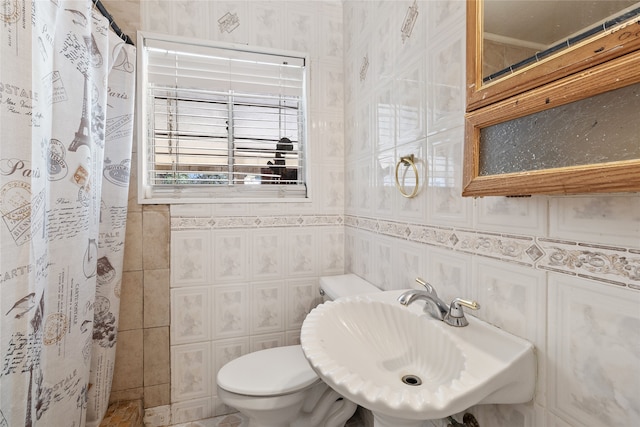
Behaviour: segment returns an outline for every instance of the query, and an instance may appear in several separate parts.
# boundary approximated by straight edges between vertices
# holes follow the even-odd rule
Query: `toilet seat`
[[[310,366],[304,355],[300,345],[272,348],[255,352],[244,355],[224,365],[219,371],[217,377],[217,383],[220,388],[233,393],[250,396],[272,396],[290,393],[303,389],[320,380]]]

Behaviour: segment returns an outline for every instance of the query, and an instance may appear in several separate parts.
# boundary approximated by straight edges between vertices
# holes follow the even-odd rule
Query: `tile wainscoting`
[[[640,248],[603,245],[587,242],[573,241],[526,235],[504,234],[458,228],[434,226],[349,215],[292,215],[287,216],[199,217],[171,217],[171,231],[185,230],[264,229],[283,227],[333,226],[343,226],[369,232],[375,235],[386,236],[479,256],[530,267],[598,281],[604,284],[625,287],[640,292]]]

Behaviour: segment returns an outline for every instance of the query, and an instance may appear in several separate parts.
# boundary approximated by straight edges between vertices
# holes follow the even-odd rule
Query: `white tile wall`
[[[392,286],[387,278],[387,248],[393,248],[393,278],[407,288],[417,275],[432,283],[444,298],[465,297],[477,299],[482,308],[473,314],[534,343],[538,357],[538,380],[535,400],[522,405],[483,405],[471,409],[481,424],[494,427],[583,426],[627,425],[638,415],[638,396],[640,389],[640,335],[640,194],[468,199],[460,197],[463,155],[465,91],[465,1],[415,1],[419,13],[410,38],[403,42],[400,28],[411,1],[345,2],[345,136],[345,195],[356,200],[345,204],[345,270],[379,280],[382,287]],[[417,144],[426,136],[426,150],[420,153],[424,162],[425,185],[417,199],[424,195],[422,212],[409,204],[404,204],[392,184],[393,170],[406,144]],[[372,165],[362,137],[373,140],[374,180],[364,180],[360,171]],[[370,65],[365,81],[360,80],[362,57],[368,52]],[[360,207],[363,194],[373,197],[373,206]],[[371,104],[377,107],[370,117],[360,113]],[[432,425],[447,425],[446,420],[433,421]]]
[[[612,286],[604,286],[587,280],[560,275],[551,274],[549,285],[549,347],[548,358],[549,410],[570,423],[581,425],[633,425],[640,417],[640,403],[636,397],[640,392],[640,384],[638,371],[640,364],[640,321],[639,316],[640,292]]]
[[[142,30],[306,52],[310,58],[309,168],[312,179],[310,190],[311,200],[306,203],[273,203],[253,204],[233,203],[172,206],[171,267],[171,321],[172,423],[182,423],[232,411],[217,398],[215,375],[223,364],[250,351],[271,347],[299,343],[299,329],[307,313],[319,302],[318,275],[343,273],[345,265],[343,216],[348,197],[344,191],[344,86],[342,5],[335,1],[292,2],[288,1],[176,1],[154,0],[141,3]]]
[[[471,408],[482,424],[494,427],[567,427],[632,424],[638,417],[640,336],[640,194],[553,197],[468,199],[460,197],[464,109],[465,1],[268,1],[150,1],[141,2],[143,29],[218,40],[308,51],[311,58],[310,119],[311,203],[172,206],[171,280],[172,292],[172,422],[184,422],[230,411],[217,398],[215,374],[224,363],[256,349],[299,343],[299,329],[306,314],[318,303],[318,276],[352,271],[385,289],[412,287],[418,275],[432,283],[444,298],[475,297],[483,308],[474,314],[535,343],[540,367],[535,401],[519,405],[490,405]],[[417,198],[405,201],[394,187],[394,170],[398,157],[412,151],[417,155],[422,188]],[[419,14],[409,35],[400,33],[408,9],[415,5]],[[434,420],[426,424],[445,427],[447,420]]]

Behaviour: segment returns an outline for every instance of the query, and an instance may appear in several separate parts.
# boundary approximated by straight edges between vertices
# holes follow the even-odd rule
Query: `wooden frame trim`
[[[462,196],[516,195],[545,194],[571,194],[593,192],[609,192],[640,191],[640,159],[625,161],[567,167],[488,176],[479,176],[479,156],[481,148],[480,130],[489,126],[532,114],[640,82],[640,50],[599,65],[514,97],[493,104],[467,114],[465,120],[465,140]]]
[[[467,0],[467,112],[472,111],[584,70],[640,49],[640,15],[632,20],[589,38],[584,41],[547,58],[488,84],[482,84],[482,36],[483,32],[481,0]]]

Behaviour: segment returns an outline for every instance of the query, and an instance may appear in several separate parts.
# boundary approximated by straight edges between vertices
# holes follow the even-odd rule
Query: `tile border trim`
[[[463,253],[485,257],[542,270],[555,272],[594,280],[610,286],[624,287],[640,292],[640,248],[630,248],[556,239],[530,235],[518,235],[511,233],[484,232],[453,227],[434,226],[350,215],[283,215],[255,216],[241,216],[171,217],[171,231],[192,230],[236,229],[241,228],[256,229],[281,227],[332,226],[344,226],[381,235],[448,249]]]

